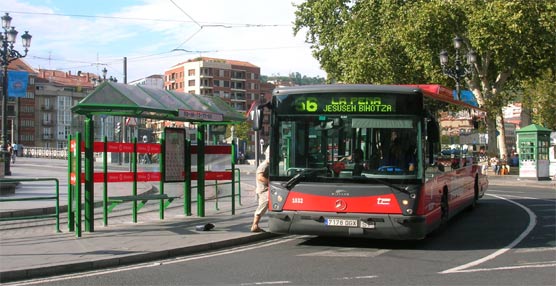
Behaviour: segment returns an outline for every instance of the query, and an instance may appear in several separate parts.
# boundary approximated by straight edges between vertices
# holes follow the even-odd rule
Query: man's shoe
[[[251,227],[251,232],[264,232],[264,230],[260,228],[258,226],[256,227]]]

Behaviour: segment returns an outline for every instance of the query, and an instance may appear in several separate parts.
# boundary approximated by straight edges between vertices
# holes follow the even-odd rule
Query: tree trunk
[[[488,143],[487,148],[489,156],[493,156],[497,154],[498,154],[496,130],[496,119],[492,117],[487,115],[487,123]]]
[[[503,158],[505,154],[507,157],[507,149],[505,139],[505,131],[504,120],[502,116],[503,115],[497,115],[496,118],[496,122],[498,133],[499,131],[498,142],[499,152],[500,158]]]

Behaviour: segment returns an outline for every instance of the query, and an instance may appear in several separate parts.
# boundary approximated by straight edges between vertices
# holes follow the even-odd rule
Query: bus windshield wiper
[[[310,174],[312,174],[321,171],[328,171],[328,168],[324,167],[326,168],[309,169],[305,169],[299,173],[295,175],[286,182],[282,184],[282,186],[289,190],[290,190],[296,185],[304,179]]]

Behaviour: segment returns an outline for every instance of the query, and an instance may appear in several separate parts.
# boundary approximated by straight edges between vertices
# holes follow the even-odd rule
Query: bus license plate
[[[354,227],[358,227],[358,220],[352,219],[340,219],[329,218],[325,219],[325,225],[330,226],[339,226]]]

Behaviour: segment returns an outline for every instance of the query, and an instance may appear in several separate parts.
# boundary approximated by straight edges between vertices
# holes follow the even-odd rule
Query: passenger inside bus
[[[412,136],[410,131],[400,131],[392,130],[390,134],[390,138],[388,142],[384,142],[385,149],[382,153],[383,157],[382,164],[378,170],[381,171],[413,171],[415,164],[415,155],[414,157],[415,147],[410,144],[412,141],[410,136]]]
[[[364,164],[363,159],[364,154],[362,149],[358,148],[349,156],[344,157],[337,162],[337,164],[334,164],[333,167],[334,172],[338,174],[342,171],[351,169],[351,176],[362,176],[363,171],[365,168]],[[349,166],[349,169],[346,168]]]

